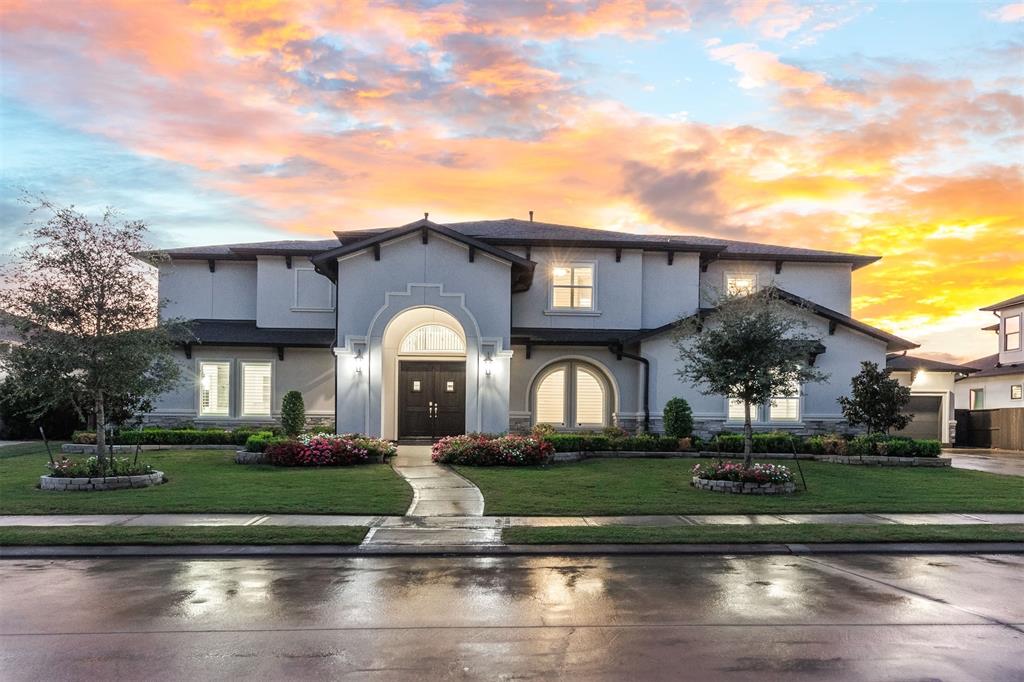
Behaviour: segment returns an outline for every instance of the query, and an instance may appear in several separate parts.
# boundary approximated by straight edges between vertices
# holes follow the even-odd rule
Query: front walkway
[[[1024,451],[1004,450],[977,448],[956,448],[942,450],[942,456],[950,457],[952,467],[957,468],[975,470],[1004,475],[1024,476]]]

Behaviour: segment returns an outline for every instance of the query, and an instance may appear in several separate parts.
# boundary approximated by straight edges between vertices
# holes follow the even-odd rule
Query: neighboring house
[[[955,409],[959,408],[955,396],[955,380],[978,370],[972,368],[904,354],[887,357],[886,366],[901,385],[911,387],[911,398],[903,412],[913,414],[913,421],[898,434],[915,438],[937,439],[947,445],[955,442],[956,428]]]
[[[997,324],[984,328],[997,333],[997,353],[964,363],[976,371],[956,382],[956,399],[958,409],[975,409],[1024,408],[1024,308],[1024,294],[983,308],[982,311],[991,311],[998,319]]]
[[[522,431],[541,421],[563,429],[597,429],[610,424],[661,431],[663,405],[674,396],[684,396],[692,406],[699,433],[739,427],[743,409],[723,396],[705,396],[677,378],[678,358],[671,336],[676,319],[697,314],[713,315],[714,290],[743,290],[775,283],[824,340],[807,360],[831,375],[828,382],[800,387],[799,395],[757,408],[758,427],[816,433],[845,427],[836,398],[846,393],[863,360],[884,363],[887,354],[917,346],[850,317],[852,271],[878,260],[874,257],[700,237],[639,235],[511,219],[441,225],[425,219],[398,228],[336,233],[336,239],[173,249],[159,271],[160,296],[171,301],[163,315],[194,319],[197,341],[180,352],[188,381],[162,399],[151,419],[219,424],[257,423],[277,418],[284,392],[301,390],[311,419],[335,423],[338,431],[362,432],[389,438],[430,438],[452,433]]]

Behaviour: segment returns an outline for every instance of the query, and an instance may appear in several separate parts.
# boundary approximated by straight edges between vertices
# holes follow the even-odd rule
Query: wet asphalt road
[[[409,558],[192,560],[142,559],[0,562],[0,678],[5,680],[122,679],[172,680],[445,679],[1015,680],[1024,680],[1024,556],[800,556],[553,558]]]

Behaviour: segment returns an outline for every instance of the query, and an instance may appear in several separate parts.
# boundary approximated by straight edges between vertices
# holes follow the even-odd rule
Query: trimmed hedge
[[[570,452],[585,451],[589,452],[604,451],[645,451],[670,452],[679,450],[679,440],[673,437],[644,434],[633,436],[615,437],[599,434],[554,433],[548,435],[543,438],[553,446],[556,452]]]
[[[272,432],[266,431],[256,433],[248,437],[245,443],[245,450],[249,452],[261,453],[266,452],[269,446],[277,443],[289,441],[288,437],[276,436]]]
[[[260,433],[273,433],[277,430],[250,428],[241,428],[233,430],[217,429],[179,429],[147,428],[140,431],[126,430],[114,434],[111,444],[120,445],[240,445],[245,445],[250,436]],[[75,431],[71,440],[77,444],[95,444],[95,432],[87,431]]]
[[[882,434],[861,435],[848,440],[834,434],[809,437],[802,437],[780,432],[754,433],[752,439],[753,453],[788,453],[863,456],[934,457],[941,455],[941,443],[937,440],[919,440]],[[743,435],[730,433],[717,435],[707,446],[711,451],[738,453],[743,452]]]

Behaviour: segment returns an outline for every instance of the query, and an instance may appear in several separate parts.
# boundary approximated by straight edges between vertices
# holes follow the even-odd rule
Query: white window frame
[[[1024,399],[1024,385],[1020,384],[1012,384],[1010,387],[1010,400],[1020,400]],[[1014,394],[1016,388],[1016,397]]]
[[[594,261],[575,261],[563,263],[550,262],[548,275],[549,279],[547,307],[544,314],[553,315],[601,315],[598,306],[598,263]],[[574,278],[574,268],[591,268],[592,277],[591,294],[591,307],[555,307],[555,288],[553,270],[557,268],[568,268],[570,272],[570,283]],[[576,288],[587,288],[582,285],[571,285],[557,285],[561,288],[570,288],[570,292]]]
[[[804,409],[804,395],[802,384],[795,396],[778,396],[770,400],[765,404],[751,404],[751,423],[761,425],[798,426],[803,423]],[[777,419],[772,417],[771,410],[771,403],[776,400],[786,400],[789,399],[797,399],[797,417],[793,419]],[[726,419],[726,423],[732,425],[744,423],[744,416],[732,417],[731,412],[731,404],[734,400],[738,402],[741,410],[743,402],[726,395],[724,402],[724,407]]]
[[[768,423],[777,424],[798,424],[802,423],[803,411],[803,393],[802,386],[798,384],[796,394],[792,396],[777,396],[772,398],[766,406],[768,418]],[[773,403],[780,400],[796,400],[796,416],[793,418],[777,418],[772,415]]]
[[[291,310],[295,312],[333,312],[336,307],[336,286],[332,284],[330,288],[330,306],[325,308],[319,307],[310,307],[300,306],[298,300],[299,271],[308,271],[317,274],[314,267],[293,266],[293,293]]]
[[[195,371],[196,381],[196,413],[198,419],[230,419],[233,413],[234,385],[234,363],[231,359],[217,358],[197,358]],[[216,365],[226,365],[228,373],[227,387],[228,391],[227,402],[227,409],[225,413],[203,412],[202,397],[203,364]]]
[[[1024,325],[1024,319],[1020,313],[1003,318],[1003,351],[1017,351],[1021,350],[1021,346],[1022,333]],[[1016,337],[1015,346],[1011,348],[1009,340],[1011,333],[1007,331],[1009,320],[1017,319],[1017,331],[1012,334]]]
[[[985,388],[971,388],[969,391],[969,409],[985,409],[984,404],[985,392]],[[976,398],[979,394],[981,398],[981,406],[975,408]]]
[[[757,292],[759,288],[759,278],[757,272],[727,271],[723,273],[724,279],[724,283],[723,292],[727,295],[729,295],[729,280],[735,278],[748,278],[753,280],[753,290],[751,293]]]
[[[603,428],[611,424],[611,418],[614,407],[614,392],[609,377],[600,367],[585,360],[567,359],[555,361],[546,366],[535,378],[530,389],[531,420],[533,424],[537,424],[537,390],[548,375],[561,369],[566,373],[563,388],[563,417],[566,421],[561,425],[553,425],[558,431],[569,431],[590,430]],[[576,394],[577,388],[576,373],[579,366],[585,371],[595,376],[603,391],[602,423],[576,423]]]
[[[276,384],[276,363],[271,360],[247,359],[238,361],[238,380],[239,384],[238,397],[238,407],[239,417],[244,418],[267,418],[272,417],[274,405],[274,388]],[[270,368],[270,393],[267,412],[253,413],[245,412],[245,369],[246,365],[268,365]]]

